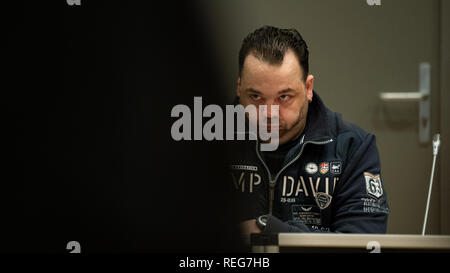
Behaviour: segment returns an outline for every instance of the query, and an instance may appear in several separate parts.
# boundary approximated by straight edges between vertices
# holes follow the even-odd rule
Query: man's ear
[[[306,81],[305,85],[306,89],[306,93],[308,101],[309,102],[311,102],[313,98],[313,92],[314,80],[314,76],[312,75],[308,75]]]
[[[241,81],[240,77],[238,77],[237,82],[237,87],[236,92],[237,92],[236,94],[239,98],[240,96],[240,91]]]

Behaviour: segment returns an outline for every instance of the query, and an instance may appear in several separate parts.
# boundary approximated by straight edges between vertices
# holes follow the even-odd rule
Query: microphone
[[[440,134],[436,134],[433,139],[433,156],[437,156],[440,145]]]
[[[435,164],[439,149],[440,145],[440,134],[435,134],[433,140],[433,159],[431,175],[430,180],[428,195],[426,208],[424,221],[422,231],[422,236],[426,235],[425,234],[426,227],[430,200],[432,190],[432,186],[434,174]]]

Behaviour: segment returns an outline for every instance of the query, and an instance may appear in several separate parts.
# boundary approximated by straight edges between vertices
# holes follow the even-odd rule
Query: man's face
[[[263,105],[267,105],[268,111],[264,113],[267,119],[267,126],[270,127],[270,121],[274,114],[270,110],[270,105],[279,105],[279,144],[282,144],[301,135],[305,127],[308,107],[308,103],[312,100],[313,94],[313,76],[309,75],[305,81],[303,81],[303,72],[297,57],[292,50],[288,50],[285,55],[281,65],[272,65],[259,59],[250,53],[246,58],[238,81],[237,94],[240,99],[240,103],[245,107],[250,104],[255,105],[259,111],[259,106]],[[258,125],[260,117],[258,113]]]

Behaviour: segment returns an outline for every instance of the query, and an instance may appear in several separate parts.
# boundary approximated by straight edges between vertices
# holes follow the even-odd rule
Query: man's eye
[[[281,101],[285,101],[289,99],[291,97],[287,95],[281,95],[280,98]]]
[[[255,94],[251,94],[250,97],[252,100],[256,100],[255,101],[260,99],[261,97],[260,96]]]

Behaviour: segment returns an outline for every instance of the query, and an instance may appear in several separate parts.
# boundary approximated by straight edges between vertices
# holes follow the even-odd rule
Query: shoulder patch
[[[373,196],[377,198],[380,198],[383,194],[383,190],[381,182],[381,179],[379,174],[375,175],[372,174],[364,171],[364,175],[366,184],[366,188],[367,194]]]

